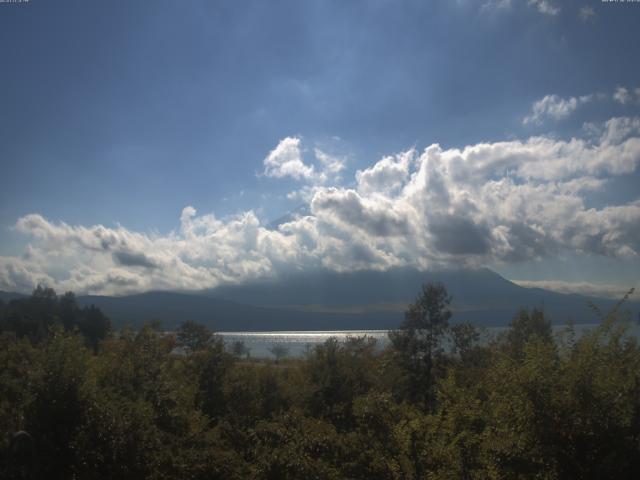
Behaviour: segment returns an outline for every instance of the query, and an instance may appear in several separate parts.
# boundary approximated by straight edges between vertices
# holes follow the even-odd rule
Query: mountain
[[[388,271],[364,271],[344,273],[326,272],[318,272],[311,274],[294,273],[278,278],[246,283],[242,285],[221,286],[209,292],[215,296],[241,302],[251,299],[251,303],[258,305],[305,305],[312,304],[335,305],[362,305],[376,303],[407,303],[413,301],[423,283],[439,281],[445,285],[456,301],[460,301],[466,304],[485,303],[489,296],[496,303],[503,300],[504,296],[528,290],[522,288],[488,269],[456,271],[422,272],[412,269],[396,269]]]
[[[555,324],[564,324],[569,318],[578,323],[594,323],[599,320],[587,303],[591,300],[581,295],[557,293],[541,289],[520,287],[488,269],[434,272],[422,272],[412,269],[397,269],[392,271],[340,273],[326,272],[288,274],[277,279],[257,281],[241,285],[220,287],[213,290],[186,293],[154,292],[118,297],[96,296],[78,296],[80,305],[96,305],[118,326],[129,324],[137,326],[147,321],[160,320],[164,329],[173,329],[185,320],[197,321],[219,331],[335,330],[390,329],[399,325],[408,304],[414,301],[422,284],[431,281],[441,281],[453,297],[452,307],[454,322],[468,321],[476,325],[489,326],[507,325],[519,308],[542,307]],[[605,313],[617,303],[609,299],[590,299]],[[630,310],[635,319],[640,311],[640,302],[634,301],[625,304],[624,310]],[[21,295],[1,292],[0,297],[6,301]]]
[[[0,300],[6,303],[10,302],[12,300],[24,298],[28,298],[28,295],[23,294],[15,292],[8,292],[0,291]]]
[[[453,298],[452,305],[455,320],[484,325],[507,325],[519,308],[544,308],[554,323],[563,324],[570,318],[577,323],[591,323],[598,320],[588,302],[593,301],[602,311],[607,311],[615,305],[616,301],[609,299],[592,299],[576,294],[563,294],[536,288],[525,288],[512,283],[489,269],[422,272],[412,269],[397,269],[385,272],[366,271],[347,273],[321,272],[313,274],[291,274],[275,280],[264,280],[236,286],[223,286],[207,293],[218,298],[261,306],[301,312],[321,312],[329,315],[335,313],[355,313],[383,322],[386,317],[388,329],[402,320],[406,305],[414,301],[422,283],[438,281],[443,283]],[[640,302],[630,302],[625,305],[636,315],[640,310]]]
[[[302,312],[272,308],[258,307],[203,295],[168,292],[149,292],[142,294],[118,297],[94,296],[78,296],[78,302],[82,305],[96,305],[112,320],[115,326],[121,326],[127,324],[138,326],[148,321],[159,320],[163,328],[170,330],[175,328],[185,320],[192,320],[204,324],[217,331],[261,331],[306,330],[373,329],[382,329],[389,328],[390,322],[362,315],[346,314],[326,315],[322,313]]]

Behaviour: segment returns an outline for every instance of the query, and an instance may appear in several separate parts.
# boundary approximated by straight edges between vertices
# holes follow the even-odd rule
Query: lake
[[[366,336],[376,339],[381,348],[388,344],[388,330],[341,330],[337,331],[290,331],[268,332],[218,332],[229,349],[234,342],[241,341],[249,351],[250,356],[254,358],[274,358],[269,349],[275,346],[281,346],[285,348],[289,357],[301,357],[310,349],[317,345],[324,343],[327,339],[334,337],[341,342],[345,341],[348,337],[359,337]],[[486,342],[509,327],[486,327],[478,329],[481,335],[481,341]],[[596,327],[596,324],[575,324],[574,329],[577,336]],[[630,327],[630,333],[640,339],[640,326],[633,323]],[[566,329],[566,325],[553,325],[553,330],[556,335],[560,334]]]

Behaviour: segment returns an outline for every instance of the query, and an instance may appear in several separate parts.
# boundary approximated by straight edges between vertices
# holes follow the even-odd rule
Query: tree
[[[78,318],[80,310],[78,306],[74,292],[67,292],[58,298],[57,307],[57,313],[59,318],[63,325],[65,330],[72,330],[79,322],[79,318]]]
[[[56,316],[57,296],[53,289],[44,287],[40,285],[33,292],[31,297],[23,299],[16,299],[10,302],[5,311],[2,329],[8,331],[14,332],[19,338],[26,337],[34,344],[48,338],[52,327],[56,321]]]
[[[35,299],[39,301],[41,305],[52,306],[57,301],[57,296],[55,290],[49,287],[46,287],[42,285],[38,285],[32,293],[32,299]]]
[[[95,352],[100,341],[107,337],[111,329],[111,322],[96,306],[80,308],[73,293],[68,292],[58,297],[53,289],[38,286],[29,298],[13,300],[5,310],[1,324],[0,329],[14,332],[19,338],[26,337],[34,343],[40,342],[50,337],[56,325],[61,325],[65,331],[71,331],[77,328],[83,335],[88,345],[92,347]]]
[[[84,387],[88,374],[86,366],[88,362],[89,353],[84,346],[82,337],[63,331],[61,326],[57,325],[52,328],[52,337],[40,345],[37,362],[38,376],[33,381],[31,402],[25,407],[24,429],[32,435],[37,445],[37,461],[35,467],[36,478],[70,478],[77,452],[72,443],[77,430],[85,420],[88,409],[88,404]]]
[[[511,355],[515,357],[522,357],[523,351],[525,344],[536,337],[543,341],[548,342],[552,341],[552,334],[551,323],[546,317],[543,310],[535,308],[530,313],[525,309],[520,309],[510,324],[510,328],[506,335],[506,347]]]
[[[98,307],[91,305],[91,306],[83,308],[81,312],[81,318],[78,324],[79,331],[83,334],[89,346],[91,346],[95,353],[96,352],[100,341],[105,339],[109,334],[111,330],[111,323],[108,317],[104,315]]]
[[[454,353],[459,355],[464,362],[468,357],[473,348],[479,339],[479,333],[475,327],[469,323],[460,323],[451,327],[452,348]]]
[[[224,380],[233,365],[235,360],[234,356],[225,351],[223,341],[217,335],[215,339],[208,344],[206,348],[198,351],[193,356],[193,361],[196,371],[198,388],[196,396],[197,403],[202,411],[212,419],[219,417],[226,411],[226,403],[224,391]]]
[[[248,358],[250,354],[250,349],[246,346],[244,342],[240,340],[238,340],[233,342],[232,347],[231,349],[233,354],[238,357],[246,356]]]
[[[206,326],[190,320],[187,320],[181,324],[177,332],[177,342],[190,353],[205,349],[209,344],[212,337],[212,333]]]
[[[405,319],[398,330],[389,332],[389,337],[393,348],[396,354],[396,358],[405,374],[402,387],[408,400],[418,403],[422,402],[426,408],[429,402],[434,381],[434,363],[436,359],[442,352],[441,341],[448,328],[448,322],[452,315],[449,307],[451,299],[442,283],[427,283],[422,286],[421,292],[405,313]]]
[[[269,352],[275,357],[276,361],[277,362],[284,358],[285,357],[289,354],[289,348],[283,345],[281,345],[277,344],[269,348]]]
[[[353,404],[356,398],[367,393],[374,385],[377,375],[375,352],[376,341],[370,337],[348,337],[344,343],[340,343],[335,337],[331,337],[322,344],[317,346],[307,358],[304,370],[310,385],[308,403],[311,414],[315,417],[328,418],[336,428],[343,430],[353,427],[355,421],[353,413]]]

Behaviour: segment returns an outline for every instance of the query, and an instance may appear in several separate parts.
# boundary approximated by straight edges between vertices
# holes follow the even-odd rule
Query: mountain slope
[[[27,295],[15,292],[10,292],[0,291],[0,300],[1,300],[6,303],[10,302],[11,300],[25,298],[29,296]]]
[[[182,321],[192,320],[206,325],[215,330],[222,331],[330,330],[339,329],[367,329],[388,328],[392,324],[384,318],[371,318],[367,316],[348,314],[333,315],[329,316],[318,313],[307,313],[271,308],[262,308],[207,296],[168,292],[149,292],[143,294],[119,297],[89,296],[78,296],[78,302],[82,305],[97,305],[118,327],[127,324],[138,326],[148,321],[159,320],[164,329],[175,329]]]
[[[160,320],[164,329],[172,329],[185,320],[197,321],[219,331],[238,331],[388,329],[397,327],[402,320],[407,305],[414,301],[422,283],[439,280],[446,286],[453,299],[452,305],[454,322],[468,321],[477,325],[496,326],[508,324],[519,308],[542,307],[554,323],[563,325],[569,318],[578,323],[596,323],[598,319],[588,304],[589,299],[579,295],[562,294],[541,289],[521,287],[486,269],[470,271],[420,272],[410,269],[399,269],[386,272],[375,272],[292,274],[276,280],[257,281],[243,285],[221,287],[214,290],[188,293],[155,292],[119,297],[91,296],[78,296],[80,305],[96,305],[111,318],[115,326],[130,324],[136,326],[150,320]],[[612,308],[616,301],[594,298],[595,303],[605,312]],[[635,319],[640,311],[640,302],[627,302],[623,310],[630,310]],[[9,300],[21,295],[2,292],[0,298]]]
[[[588,323],[598,321],[588,304],[589,299],[579,295],[558,293],[536,288],[520,287],[488,269],[432,272],[422,272],[412,269],[397,269],[386,272],[364,272],[342,273],[325,272],[313,274],[293,274],[277,280],[255,282],[237,286],[223,286],[208,293],[217,297],[243,303],[275,307],[304,312],[308,310],[329,312],[336,311],[360,311],[377,319],[381,311],[388,312],[387,317],[397,325],[407,304],[413,302],[423,282],[441,281],[453,298],[454,320],[471,322],[486,325],[506,325],[519,308],[544,308],[555,323],[563,323],[570,318],[579,323]],[[608,299],[592,299],[604,312],[613,307],[615,301]],[[626,305],[637,314],[640,307],[637,302],[630,302]]]

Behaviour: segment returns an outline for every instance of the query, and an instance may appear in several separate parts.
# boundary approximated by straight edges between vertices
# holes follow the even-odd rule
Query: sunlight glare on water
[[[323,343],[331,337],[335,337],[339,342],[343,342],[349,337],[369,337],[375,339],[379,348],[383,348],[389,343],[388,330],[350,330],[348,331],[286,331],[264,332],[218,332],[229,349],[234,342],[242,342],[248,350],[250,356],[254,358],[272,358],[271,348],[275,346],[281,346],[286,349],[288,357],[299,357],[303,356],[314,347]],[[481,342],[487,342],[509,327],[478,327]],[[574,329],[577,337],[597,326],[596,324],[575,324]],[[636,324],[630,324],[629,333],[636,338],[640,337],[640,327]],[[566,325],[553,325],[554,334],[559,335],[566,329]]]

